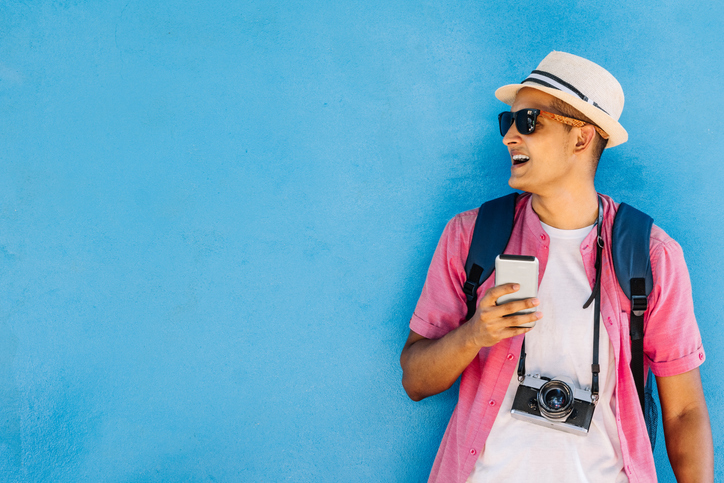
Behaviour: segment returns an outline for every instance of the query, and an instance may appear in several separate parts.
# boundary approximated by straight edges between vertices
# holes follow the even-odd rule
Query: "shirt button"
[[[540,236],[541,240],[545,240],[546,239],[546,235],[542,234]]]
[[[704,360],[704,355],[703,353],[699,353],[699,358],[700,360]]]
[[[490,400],[489,402],[489,406],[494,407],[496,403],[494,400]]]
[[[477,452],[474,448],[472,449],[470,449],[470,453],[471,455],[475,455]]]
[[[510,361],[514,360],[515,357],[514,354],[510,353],[507,355],[507,359]]]

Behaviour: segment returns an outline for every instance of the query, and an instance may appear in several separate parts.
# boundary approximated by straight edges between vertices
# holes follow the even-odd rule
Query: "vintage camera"
[[[511,417],[577,435],[587,436],[589,430],[597,398],[592,398],[590,391],[577,388],[571,379],[563,377],[547,378],[536,375],[527,375],[523,377],[516,392],[511,411]]]

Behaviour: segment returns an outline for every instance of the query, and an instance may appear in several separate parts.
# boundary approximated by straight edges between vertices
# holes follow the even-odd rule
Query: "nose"
[[[515,122],[513,122],[508,130],[504,136],[502,141],[504,145],[508,146],[516,144],[520,142],[521,136],[517,129]]]

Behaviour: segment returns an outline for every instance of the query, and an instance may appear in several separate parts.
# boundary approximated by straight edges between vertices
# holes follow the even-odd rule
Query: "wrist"
[[[486,339],[479,329],[478,323],[480,319],[474,316],[461,327],[466,331],[464,340],[466,349],[478,351],[484,347],[489,347],[486,343]]]

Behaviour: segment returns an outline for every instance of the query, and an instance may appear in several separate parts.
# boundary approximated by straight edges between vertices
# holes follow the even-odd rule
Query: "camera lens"
[[[553,388],[546,392],[544,398],[545,402],[548,407],[555,410],[558,410],[565,406],[566,400],[566,394],[561,389],[557,388]]]
[[[573,404],[574,400],[573,391],[567,383],[559,380],[551,380],[543,385],[538,392],[538,403],[540,413],[546,418],[553,421],[564,421],[570,414],[573,408]]]

